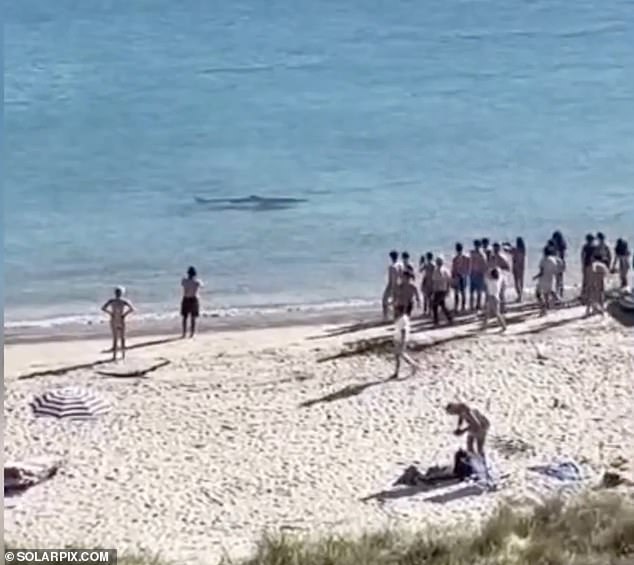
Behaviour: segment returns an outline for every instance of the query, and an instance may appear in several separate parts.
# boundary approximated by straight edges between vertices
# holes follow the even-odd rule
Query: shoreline
[[[361,323],[370,321],[379,323],[381,316],[380,306],[358,306],[350,305],[321,310],[313,309],[259,313],[247,313],[234,316],[215,316],[203,315],[198,319],[197,336],[216,332],[230,332],[250,330]],[[110,330],[106,320],[97,324],[77,323],[61,324],[57,326],[28,326],[4,327],[4,345],[33,344],[55,342],[90,341],[110,338]],[[128,325],[127,339],[147,337],[162,337],[172,335],[179,336],[181,332],[180,317],[132,319],[132,323]]]
[[[342,300],[335,303],[313,303],[265,306],[251,309],[233,308],[203,312],[198,321],[197,333],[204,334],[219,331],[237,331],[258,329],[362,323],[373,322],[378,323],[381,318],[381,302],[357,299]],[[63,322],[56,324],[49,324],[26,321],[21,325],[19,321],[3,327],[4,343],[8,345],[27,343],[66,342],[68,341],[110,339],[110,330],[106,318],[102,317],[96,322],[91,321]],[[178,314],[149,314],[133,316],[128,326],[127,338],[181,335],[181,320]],[[575,300],[581,288],[577,283],[566,286],[565,301]],[[528,307],[535,304],[534,290],[530,287],[525,290],[525,295],[520,307]],[[514,290],[507,286],[507,303],[512,310],[519,304],[515,302]],[[448,297],[448,303],[452,305],[452,298]]]

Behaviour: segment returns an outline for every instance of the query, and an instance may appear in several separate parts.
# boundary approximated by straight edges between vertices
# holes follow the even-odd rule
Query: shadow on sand
[[[388,490],[381,491],[362,498],[360,502],[367,502],[372,500],[376,500],[380,502],[384,502],[388,500],[395,500],[415,496],[422,493],[427,493],[458,484],[463,481],[460,479],[456,478],[437,482],[424,483],[416,486],[398,487]]]
[[[298,406],[305,408],[318,404],[332,402],[356,396],[360,394],[367,389],[378,385],[401,382],[406,379],[401,378],[399,379],[387,378],[364,383],[349,385],[339,390],[321,397],[303,402]]]
[[[585,315],[580,315],[569,318],[553,321],[547,321],[539,326],[534,328],[517,333],[516,335],[521,336],[531,335],[538,334],[545,331],[556,328],[561,327],[574,322],[584,319]]]
[[[126,351],[161,345],[179,341],[183,339],[180,337],[171,337],[169,338],[165,338],[136,343],[126,346]],[[112,348],[110,348],[101,352],[105,354],[113,352]]]

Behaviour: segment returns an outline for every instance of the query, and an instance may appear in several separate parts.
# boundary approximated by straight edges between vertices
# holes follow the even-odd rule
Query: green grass
[[[409,535],[395,532],[386,532],[364,536],[359,539],[332,537],[312,542],[287,536],[263,538],[252,558],[235,561],[224,559],[221,565],[630,565],[634,563],[634,499],[623,496],[602,494],[586,497],[567,507],[556,499],[527,512],[520,512],[508,506],[502,507],[477,531],[427,531]],[[119,565],[163,565],[159,560],[125,557],[119,560]]]

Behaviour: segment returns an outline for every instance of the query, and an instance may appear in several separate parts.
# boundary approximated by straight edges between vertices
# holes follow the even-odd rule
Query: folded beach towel
[[[41,457],[19,462],[7,462],[4,466],[4,494],[11,494],[23,491],[54,476],[57,472],[60,466],[60,461],[45,457]]]

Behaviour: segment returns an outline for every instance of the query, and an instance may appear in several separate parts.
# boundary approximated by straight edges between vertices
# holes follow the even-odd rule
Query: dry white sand
[[[303,533],[354,531],[395,526],[410,529],[426,523],[451,525],[466,517],[482,518],[507,496],[519,500],[530,494],[529,464],[547,462],[560,455],[576,458],[596,470],[622,457],[632,464],[634,453],[634,331],[608,318],[579,319],[583,310],[575,308],[510,326],[507,335],[470,333],[474,325],[413,334],[416,341],[431,342],[456,337],[416,354],[424,368],[417,377],[385,382],[392,370],[391,358],[379,356],[353,356],[319,363],[320,359],[339,351],[345,342],[390,331],[384,328],[323,338],[332,327],[294,328],[205,334],[193,339],[131,350],[128,364],[135,367],[164,356],[172,363],[143,379],[117,379],[98,375],[94,369],[80,369],[61,375],[18,380],[26,372],[101,359],[104,343],[96,340],[5,346],[5,455],[14,459],[51,454],[65,459],[61,474],[28,492],[14,508],[5,511],[5,540],[23,545],[50,547],[71,543],[157,553],[181,563],[214,563],[225,551],[235,557],[249,552],[263,531]],[[492,420],[490,456],[500,471],[510,474],[499,493],[434,500],[442,491],[421,492],[380,502],[361,498],[387,489],[409,463],[421,467],[448,462],[462,440],[451,435],[455,422],[443,413],[443,405],[456,398],[481,408]],[[33,418],[27,403],[34,394],[66,384],[86,385],[112,402],[112,413],[91,424]]]

